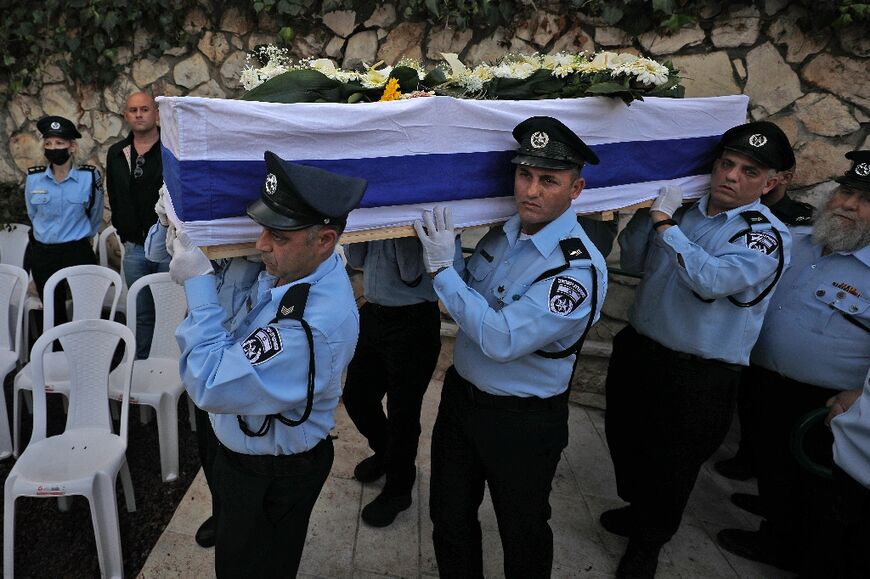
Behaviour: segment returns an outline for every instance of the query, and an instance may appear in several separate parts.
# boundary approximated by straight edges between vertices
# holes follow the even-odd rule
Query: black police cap
[[[45,138],[52,137],[58,137],[66,139],[78,139],[82,137],[72,121],[60,116],[45,116],[37,122],[37,128]]]
[[[774,123],[767,121],[757,121],[748,123],[731,128],[723,134],[719,144],[720,148],[734,151],[745,155],[767,167],[779,171],[789,170],[795,166],[795,159],[792,147],[783,131]]]
[[[543,116],[535,116],[525,120],[515,127],[512,134],[520,145],[516,156],[512,159],[512,163],[522,165],[552,169],[572,169],[581,167],[584,163],[599,164],[599,158],[571,129],[555,118]]]
[[[837,182],[848,187],[865,191],[870,191],[870,150],[857,150],[846,153],[845,157],[853,162],[852,166],[843,176],[836,178]]]
[[[284,161],[270,151],[264,153],[267,169],[267,175],[259,199],[248,206],[246,214],[259,224],[272,229],[289,231],[301,229],[316,225],[334,224],[343,225],[350,211],[358,205],[367,187],[367,180],[339,175],[317,168]]]

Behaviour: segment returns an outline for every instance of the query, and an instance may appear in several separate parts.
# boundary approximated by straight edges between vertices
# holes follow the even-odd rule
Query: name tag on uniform
[[[35,205],[44,204],[48,202],[49,196],[47,190],[35,190],[31,192],[31,197],[30,202]]]

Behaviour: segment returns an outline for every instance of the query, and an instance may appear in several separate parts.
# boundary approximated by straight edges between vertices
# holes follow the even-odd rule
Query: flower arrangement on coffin
[[[626,53],[601,52],[592,55],[560,53],[548,55],[509,54],[496,64],[481,64],[473,68],[466,67],[454,53],[443,53],[444,63],[426,72],[418,61],[403,58],[396,66],[366,65],[364,71],[350,71],[339,68],[329,59],[304,59],[293,63],[285,50],[268,44],[254,53],[263,65],[256,68],[248,62],[241,74],[241,83],[249,91],[241,99],[268,102],[365,102],[411,98],[436,94],[464,98],[515,100],[609,96],[621,98],[626,104],[646,96],[682,97],[684,93],[677,70],[669,62],[663,63]]]

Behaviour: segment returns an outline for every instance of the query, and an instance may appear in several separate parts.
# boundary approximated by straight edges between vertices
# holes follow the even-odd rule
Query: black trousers
[[[212,425],[207,412],[195,406],[195,418],[198,452],[199,457],[209,489],[213,490],[212,481],[212,471],[214,460],[219,448],[219,443],[213,430]],[[212,491],[212,500],[215,501],[215,495]]]
[[[527,399],[486,395],[477,390],[451,367],[447,372],[432,441],[430,509],[435,553],[441,577],[483,577],[481,533],[478,512],[484,493],[484,484],[488,485],[496,515],[504,553],[505,576],[525,579],[550,577],[553,555],[553,537],[548,521],[551,516],[549,497],[555,470],[568,440],[568,418],[567,395],[546,399]]]
[[[757,389],[747,382],[745,371],[738,388],[737,407],[740,429],[740,436],[738,448],[735,457],[753,466],[753,474],[757,473],[756,457],[759,434],[756,421],[752,419],[753,409],[759,405]]]
[[[870,491],[834,464],[833,469],[833,488],[834,494],[833,507],[823,526],[820,541],[827,556],[824,567],[826,574],[820,576],[854,579],[864,579],[870,576],[870,560],[867,556],[867,547],[870,543]]]
[[[420,419],[422,401],[437,363],[441,345],[440,336],[440,313],[436,302],[425,302],[419,304],[397,307],[386,307],[371,303],[364,304],[360,312],[360,335],[354,357],[349,366],[343,394],[343,401],[350,417],[358,429],[367,439],[372,450],[386,459],[386,481],[384,492],[390,495],[408,494],[411,490],[416,477],[415,461],[421,428]],[[387,413],[383,411],[382,399],[387,396]]]
[[[76,265],[96,264],[97,262],[88,238],[60,244],[44,244],[31,238],[28,254],[28,261],[40,299],[44,300],[44,287],[49,277],[61,269]],[[68,321],[66,310],[66,301],[68,293],[68,287],[65,282],[58,286],[54,294],[55,326],[59,325]]]
[[[751,419],[759,434],[756,446],[756,460],[759,468],[758,479],[759,494],[767,517],[762,527],[780,553],[808,569],[824,555],[815,550],[814,536],[832,500],[833,492],[831,482],[809,473],[796,460],[790,450],[790,437],[796,422],[806,413],[824,406],[826,401],[838,391],[795,381],[760,367],[750,366],[747,372],[747,381],[757,392],[758,402],[752,409]],[[828,428],[820,425],[807,433],[804,448],[814,461],[832,466],[832,434]]]
[[[735,394],[740,375],[740,367],[699,358],[671,350],[637,333],[630,325],[615,336],[606,382],[606,400],[605,431],[614,466],[619,497],[631,504],[636,518],[635,530],[631,538],[646,542],[664,543],[669,540],[679,527],[684,510],[702,464],[711,456],[723,441],[730,425]]]
[[[332,439],[326,438],[308,452],[297,455],[281,456],[239,455],[221,446],[215,457],[213,465],[213,491],[218,495],[217,508],[214,513],[216,526],[215,569],[217,578],[259,577],[280,578],[296,576],[301,558],[311,512],[330,471],[334,457]]]

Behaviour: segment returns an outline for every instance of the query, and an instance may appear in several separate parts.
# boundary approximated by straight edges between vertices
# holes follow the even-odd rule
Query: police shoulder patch
[[[38,166],[33,166],[28,169],[28,174],[44,173],[46,169],[46,166],[42,166],[36,165]]]
[[[560,276],[555,278],[551,284],[549,294],[548,307],[549,311],[558,315],[567,316],[574,312],[585,300],[588,296],[588,292],[580,282],[570,277],[562,277]]]
[[[744,237],[745,244],[750,249],[769,255],[773,254],[779,247],[779,243],[776,237],[773,233],[766,231],[755,232],[755,230],[747,233]]]
[[[275,328],[271,326],[265,326],[255,330],[246,338],[242,344],[243,351],[252,365],[258,365],[264,363],[278,354],[283,350],[283,346],[279,331]]]

